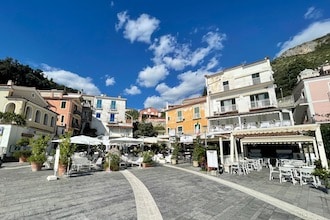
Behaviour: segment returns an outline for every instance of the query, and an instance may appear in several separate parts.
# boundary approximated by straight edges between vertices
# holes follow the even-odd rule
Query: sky
[[[248,1],[234,0],[117,0],[110,1],[104,0],[2,0],[0,8],[0,59],[11,58],[34,69],[41,69],[47,77],[57,83],[79,90],[88,95],[106,95],[112,97],[121,97],[127,99],[126,107],[138,110],[150,107],[160,109],[165,108],[167,104],[180,104],[183,99],[201,96],[205,85],[205,75],[210,75],[231,67],[260,60],[269,57],[272,61],[287,49],[330,33],[330,0],[252,0]]]

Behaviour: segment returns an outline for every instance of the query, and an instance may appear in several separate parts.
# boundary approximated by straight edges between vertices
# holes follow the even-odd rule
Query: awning
[[[314,137],[301,135],[290,135],[286,136],[269,136],[251,137],[247,137],[243,138],[240,140],[242,144],[248,144],[246,143],[257,144],[268,144],[272,143],[272,144],[276,143],[280,144],[291,143],[310,143],[314,141]]]

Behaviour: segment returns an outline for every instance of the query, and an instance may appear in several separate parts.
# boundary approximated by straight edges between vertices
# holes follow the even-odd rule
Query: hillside
[[[21,65],[18,61],[11,58],[7,58],[0,61],[0,84],[7,84],[8,80],[12,80],[16,85],[20,86],[35,87],[38,89],[62,89],[60,90],[66,89],[68,92],[77,90],[71,88],[67,88],[63,85],[60,85],[45,77],[41,70],[37,69],[33,69],[27,65]]]
[[[280,88],[282,88],[283,94],[285,96],[290,95],[297,82],[297,76],[302,70],[307,69],[315,69],[326,62],[328,60],[330,60],[330,34],[306,43],[297,46],[286,51],[279,57],[273,60],[271,63],[274,73],[274,78],[278,88]],[[280,91],[278,89],[277,93],[279,98]]]

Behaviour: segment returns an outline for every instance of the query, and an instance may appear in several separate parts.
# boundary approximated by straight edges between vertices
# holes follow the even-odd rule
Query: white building
[[[312,145],[314,150],[314,158],[326,160],[323,147],[321,134],[318,125],[294,126],[294,122],[291,110],[280,108],[277,101],[272,69],[269,59],[265,59],[249,64],[236,66],[212,75],[205,76],[208,95],[207,100],[208,136],[219,143],[221,162],[226,165],[245,157],[267,157],[271,158],[286,157],[300,158],[304,156],[305,150],[304,145],[308,146]],[[316,131],[317,145],[314,137],[300,135],[312,130]]]
[[[110,140],[112,138],[125,137],[123,136],[129,137],[133,137],[133,129],[132,120],[128,123],[126,120],[126,99],[119,97],[111,97],[104,95],[99,96],[95,96],[92,101],[92,118],[91,127],[97,129],[97,135],[109,136]]]

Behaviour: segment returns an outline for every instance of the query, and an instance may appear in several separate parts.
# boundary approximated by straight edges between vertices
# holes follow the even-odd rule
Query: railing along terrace
[[[264,100],[252,101],[251,102],[251,108],[263,108],[272,106],[270,104],[270,99],[262,99]]]

